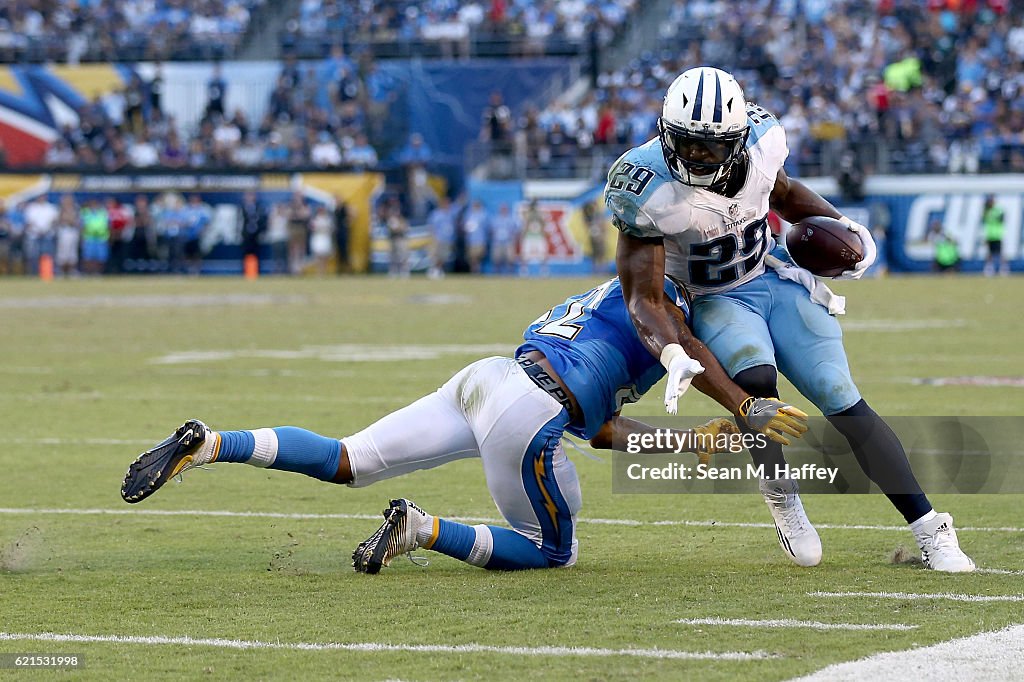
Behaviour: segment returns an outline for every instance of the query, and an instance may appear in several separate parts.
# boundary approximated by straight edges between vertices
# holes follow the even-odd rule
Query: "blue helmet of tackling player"
[[[662,116],[658,122],[659,136],[667,166],[675,178],[684,184],[700,187],[713,187],[725,181],[731,167],[743,152],[749,130],[744,92],[730,73],[711,67],[696,67],[681,74],[669,87],[665,97]]]

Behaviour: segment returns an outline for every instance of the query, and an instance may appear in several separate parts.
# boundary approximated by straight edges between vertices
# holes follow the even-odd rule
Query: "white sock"
[[[254,438],[254,450],[252,455],[245,463],[262,468],[270,467],[276,460],[278,449],[278,442],[277,433],[271,428],[263,428],[250,431]]]
[[[917,533],[925,523],[935,518],[937,515],[936,511],[932,509],[920,518],[909,524],[911,530],[915,533]]]
[[[493,550],[493,536],[488,526],[481,524],[473,526],[476,534],[476,538],[474,544],[466,561],[468,564],[480,567],[485,567],[490,560]]]
[[[418,545],[423,546],[430,541],[434,531],[435,521],[434,516],[424,513],[424,521],[417,530],[417,535],[416,540]]]
[[[220,435],[211,431],[193,455],[194,461],[197,466],[209,463],[219,451],[221,443]]]

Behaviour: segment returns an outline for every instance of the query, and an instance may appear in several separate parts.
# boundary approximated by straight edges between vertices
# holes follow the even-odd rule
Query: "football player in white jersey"
[[[777,396],[777,371],[781,371],[847,439],[862,468],[904,516],[914,534],[927,567],[945,572],[972,572],[975,563],[960,550],[950,514],[936,513],[914,477],[902,445],[887,424],[865,403],[851,377],[835,313],[841,312],[841,301],[805,270],[796,267],[785,248],[775,243],[766,222],[770,208],[792,223],[816,215],[839,218],[862,240],[865,258],[839,278],[858,279],[875,259],[875,246],[868,230],[841,215],[830,203],[785,173],[782,166],[788,154],[785,131],[772,114],[746,101],[741,87],[731,74],[708,66],[685,71],[669,87],[658,124],[659,136],[623,154],[609,171],[605,199],[620,233],[615,261],[632,319],[645,345],[668,369],[689,359],[677,343],[674,323],[660,306],[661,284],[665,275],[683,283],[695,298],[692,311],[694,334],[707,345],[736,383],[754,396]],[[774,518],[782,548],[798,565],[813,566],[821,562],[821,540],[804,512],[796,482],[783,478],[763,481],[759,485]],[[785,465],[781,447],[771,444],[750,453],[770,473]]]

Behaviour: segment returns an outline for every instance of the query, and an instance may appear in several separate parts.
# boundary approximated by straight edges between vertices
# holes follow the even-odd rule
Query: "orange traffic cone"
[[[258,258],[255,254],[250,254],[245,256],[243,263],[244,277],[248,280],[254,280],[258,278],[259,274],[259,263]]]
[[[39,259],[39,276],[42,281],[52,281],[54,278],[54,264],[53,257],[48,254],[42,254]]]

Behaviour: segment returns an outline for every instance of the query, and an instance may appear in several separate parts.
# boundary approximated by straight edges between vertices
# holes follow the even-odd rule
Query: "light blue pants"
[[[842,341],[842,331],[838,322],[823,306],[812,301],[806,288],[797,283],[779,278],[769,267],[764,274],[728,292],[697,297],[693,306],[693,327],[695,335],[707,345],[732,378],[745,369],[761,365],[772,365],[790,380],[799,391],[825,415],[834,415],[851,407],[862,398],[852,379]],[[780,247],[772,254],[788,260],[788,254]]]

